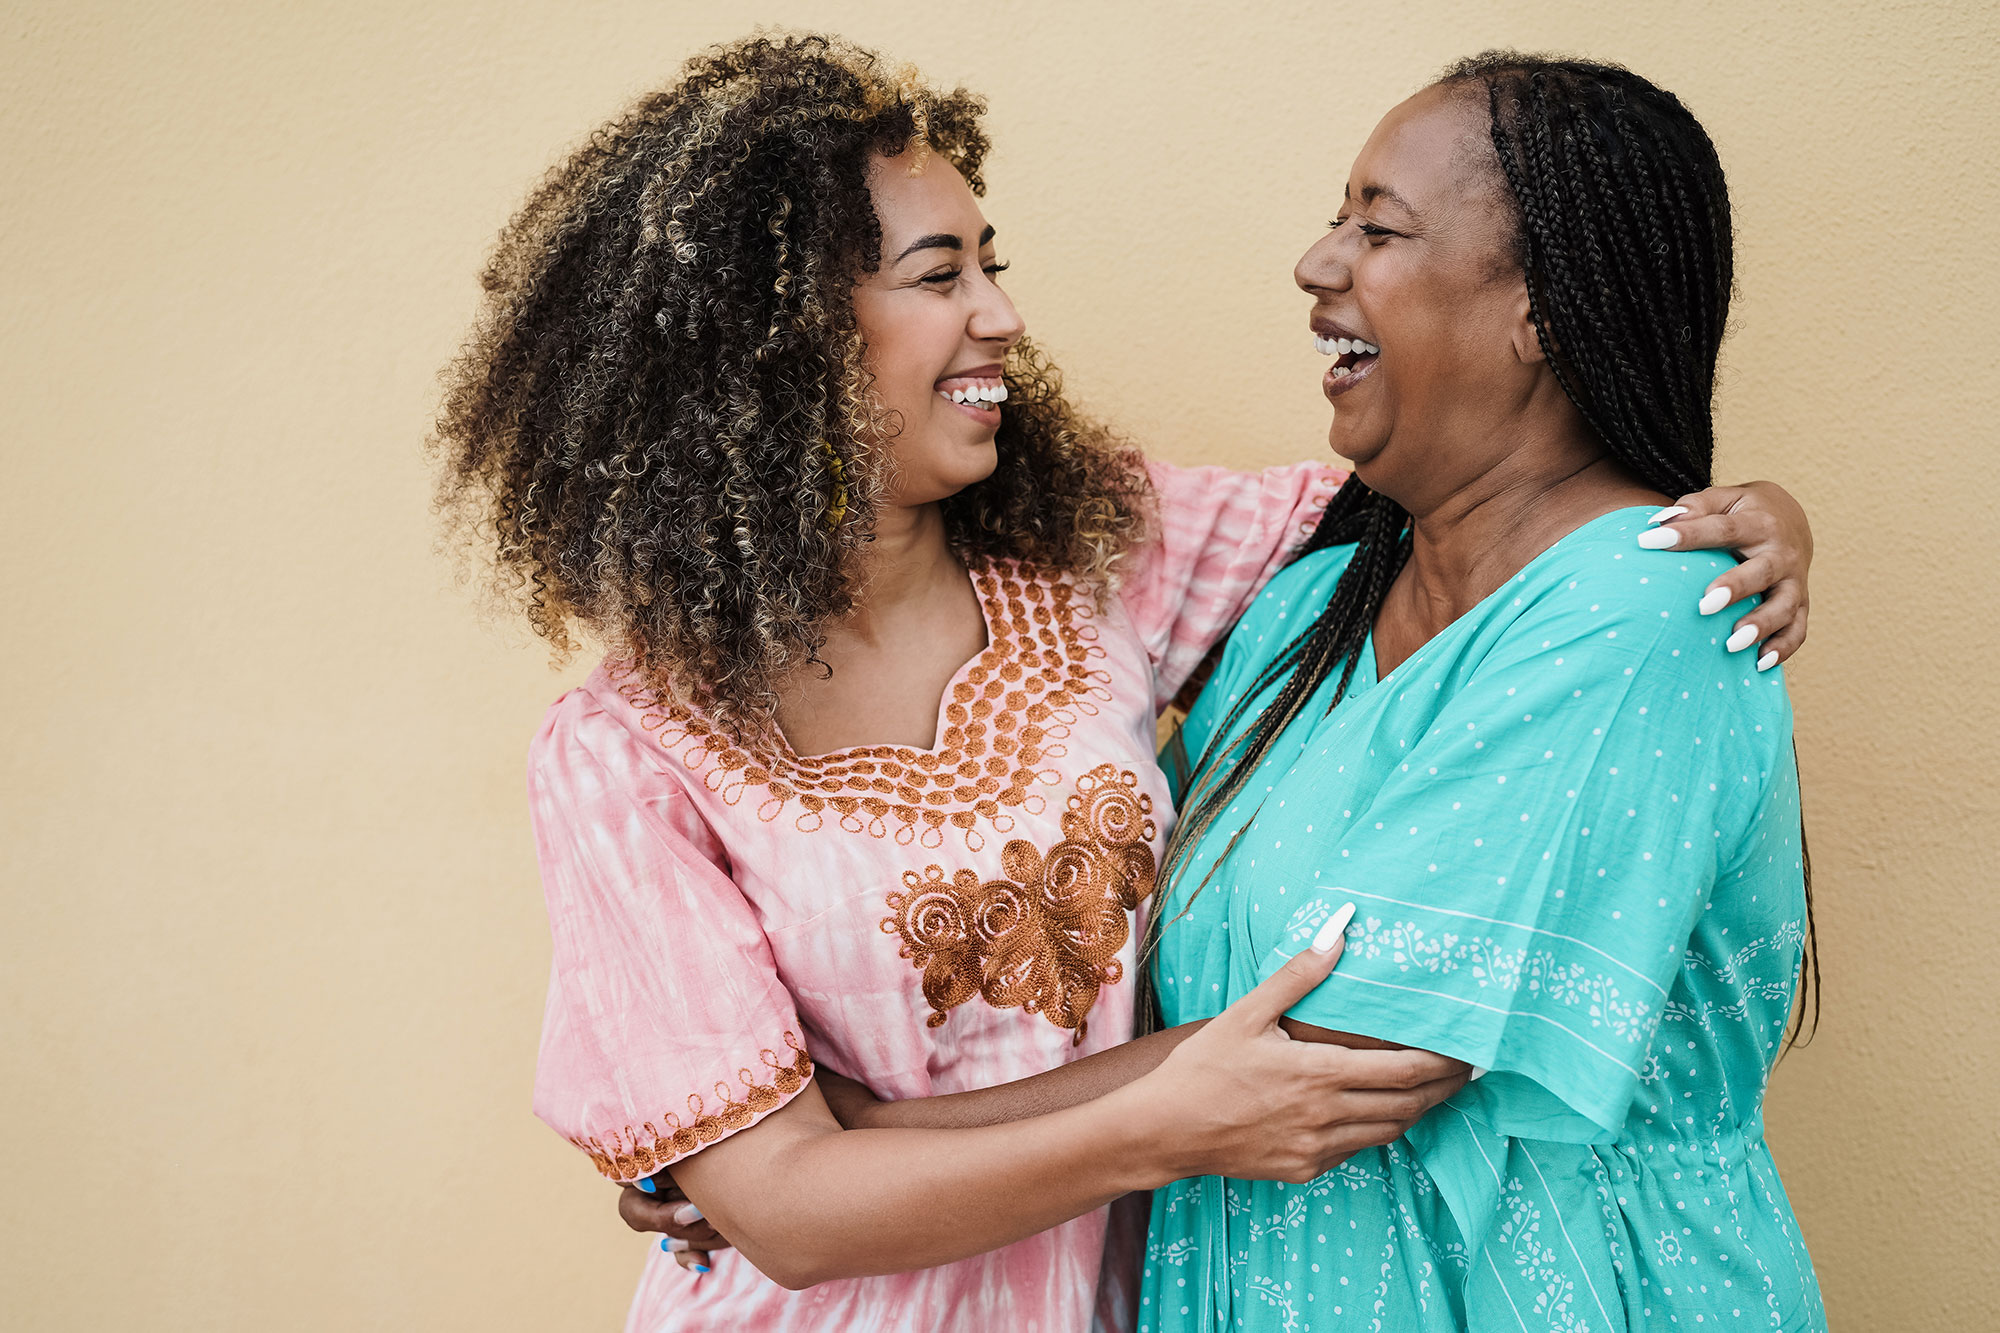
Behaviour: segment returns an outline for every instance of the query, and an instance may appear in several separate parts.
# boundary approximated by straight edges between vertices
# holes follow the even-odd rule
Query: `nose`
[[[1351,284],[1351,271],[1346,261],[1342,244],[1343,230],[1331,230],[1315,242],[1295,264],[1294,277],[1296,285],[1309,295],[1347,290]]]
[[[981,277],[987,279],[981,284],[968,325],[968,334],[976,340],[1000,343],[1003,349],[1010,348],[1025,335],[1025,323],[1008,295],[989,276],[982,273]]]

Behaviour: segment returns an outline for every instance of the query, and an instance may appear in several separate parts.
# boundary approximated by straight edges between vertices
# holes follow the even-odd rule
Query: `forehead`
[[[920,171],[910,172],[916,155],[907,151],[893,158],[877,155],[871,159],[868,178],[872,198],[884,233],[885,249],[893,249],[895,238],[942,232],[958,234],[974,247],[985,222],[977,201],[962,175],[950,162],[934,152],[927,156]]]
[[[1425,205],[1455,202],[1489,194],[1491,158],[1489,113],[1483,101],[1466,90],[1432,86],[1397,105],[1382,118],[1354,162],[1349,179],[1349,190],[1357,201],[1372,187],[1387,187],[1422,210]]]

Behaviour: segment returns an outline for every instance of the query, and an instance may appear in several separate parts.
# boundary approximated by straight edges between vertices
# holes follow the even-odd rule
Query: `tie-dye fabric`
[[[990,642],[945,688],[934,747],[861,746],[816,756],[738,745],[693,708],[608,663],[554,706],[531,752],[530,791],[555,951],[535,1094],[536,1112],[616,1181],[645,1176],[753,1124],[798,1094],[821,1056],[892,1099],[947,1094],[1032,1076],[1130,1038],[1135,928],[1148,902],[1172,810],[1154,755],[1155,715],[1315,521],[1342,475],[1326,465],[1303,465],[1254,474],[1155,466],[1158,534],[1131,554],[1120,592],[1103,607],[1065,578],[1005,560],[972,568]],[[922,1272],[783,1290],[729,1249],[699,1281],[654,1249],[629,1317],[631,1330],[1085,1330],[1094,1318],[1129,1329],[1143,1212],[1132,1219],[1122,1256],[1105,1209],[997,1252]],[[1101,1267],[1115,1278],[1096,1302]]]
[[[1701,618],[1694,605],[1723,558],[1637,548],[1648,510],[1619,510],[1574,531],[1379,682],[1371,639],[1339,708],[1310,702],[1168,890],[1156,975],[1168,1023],[1210,1016],[1272,973],[1344,902],[1359,906],[1335,974],[1290,1012],[1309,1023],[1443,1052],[1490,1071],[1388,1148],[1364,1152],[1307,1186],[1200,1178],[1156,1192],[1142,1300],[1142,1329],[1395,1330],[1824,1329],[1812,1265],[1763,1136],[1762,1099],[1793,1002],[1805,924],[1799,802],[1784,681],[1720,645],[1735,614]],[[1188,723],[1189,751],[1197,754],[1262,668],[1325,607],[1352,547],[1301,559],[1257,598]]]

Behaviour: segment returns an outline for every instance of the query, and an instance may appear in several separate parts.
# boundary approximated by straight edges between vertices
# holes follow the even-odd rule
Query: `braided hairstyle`
[[[1516,226],[1508,245],[1525,278],[1538,342],[1561,387],[1609,455],[1654,490],[1675,496],[1710,485],[1713,453],[1712,394],[1734,277],[1731,214],[1723,170],[1709,135],[1675,96],[1621,66],[1491,50],[1451,65],[1434,85],[1480,98],[1489,110],[1491,140]],[[1383,600],[1412,549],[1409,516],[1398,504],[1351,477],[1299,554],[1347,543],[1356,548],[1324,612],[1246,688],[1197,764],[1189,765],[1184,747],[1171,746],[1168,761],[1184,780],[1183,815],[1167,853],[1162,882],[1178,868],[1324,683],[1339,672],[1329,709],[1343,697]],[[1238,741],[1221,745],[1259,694],[1280,681],[1280,689]],[[1807,864],[1808,955],[1815,1022],[1819,987]],[[1219,866],[1249,823],[1247,819],[1210,867]]]
[[[447,379],[432,451],[441,459],[440,504],[559,655],[575,647],[572,630],[589,631],[654,687],[696,700],[724,727],[749,739],[770,734],[779,677],[816,657],[828,621],[853,607],[856,557],[873,531],[897,423],[872,399],[851,297],[856,280],[880,266],[881,231],[866,178],[872,154],[942,159],[983,195],[984,103],[965,90],[937,91],[911,71],[833,37],[807,34],[754,37],[701,52],[676,80],[601,128],[549,174],[507,226],[483,275],[485,310]],[[1102,589],[1121,551],[1143,530],[1147,483],[1136,456],[1068,406],[1056,372],[1029,342],[1010,351],[996,472],[942,503],[947,536],[964,555],[1028,559]]]

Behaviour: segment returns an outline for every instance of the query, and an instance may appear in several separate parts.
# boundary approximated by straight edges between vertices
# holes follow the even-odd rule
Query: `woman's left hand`
[[[1716,486],[1678,498],[1638,540],[1649,549],[1733,549],[1743,562],[1712,581],[1699,606],[1702,615],[1714,614],[1748,597],[1762,594],[1762,602],[1736,622],[1726,644],[1733,653],[1761,643],[1756,667],[1764,671],[1790,658],[1805,640],[1809,602],[1807,579],[1813,548],[1812,532],[1803,507],[1783,488],[1769,481],[1739,486]]]

